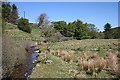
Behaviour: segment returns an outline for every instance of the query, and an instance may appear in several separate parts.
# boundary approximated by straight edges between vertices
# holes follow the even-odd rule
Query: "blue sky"
[[[95,24],[98,29],[100,29],[100,31],[103,31],[103,27],[107,22],[111,24],[111,25],[115,27],[118,26],[118,3],[116,2],[15,2],[11,3],[11,4],[15,3],[16,4],[18,8],[20,18],[21,17],[23,17],[23,11],[27,12],[26,13],[26,18],[30,20],[28,21],[31,22],[36,23],[37,17],[42,13],[46,13],[48,16],[50,21],[58,21],[63,20],[67,22],[71,22],[75,20],[79,19],[85,23],[85,22]]]

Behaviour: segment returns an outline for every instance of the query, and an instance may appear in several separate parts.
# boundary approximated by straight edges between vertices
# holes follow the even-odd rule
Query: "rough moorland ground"
[[[80,72],[79,73],[77,76],[77,77],[82,78],[95,77],[93,74],[92,76],[87,74],[86,73],[84,70],[79,70],[79,68],[76,62],[77,60],[83,56],[83,54],[90,55],[94,54],[95,53],[100,56],[103,57],[107,54],[111,53],[116,54],[118,51],[118,40],[116,39],[87,39],[85,40],[73,40],[61,42],[50,43],[47,45],[43,45],[37,46],[42,52],[43,54],[49,46],[50,50],[63,50],[68,51],[72,50],[75,51],[74,55],[75,55],[73,59],[71,60],[74,62],[68,62],[64,61],[61,57],[58,57],[48,53],[47,56],[49,58],[47,59],[52,61],[53,62],[49,64],[37,63],[36,65],[33,69],[32,73],[30,77],[33,78],[72,78],[70,77],[74,78],[76,72]],[[37,29],[39,28],[34,28],[32,29],[32,33],[30,34],[24,32],[19,30],[16,26],[8,23],[7,25],[6,23],[6,28],[5,32],[11,37],[14,39],[17,45],[15,46],[19,47],[20,45],[18,44],[23,44],[30,41],[30,42],[43,41],[44,39],[41,35],[41,30]],[[105,70],[103,70],[96,76],[99,77],[115,77],[115,75],[108,74]],[[41,60],[41,56],[39,56],[38,59],[38,61]]]
[[[76,62],[77,60],[85,55],[89,56],[95,54],[96,54],[102,57],[103,57],[107,56],[105,55],[111,53],[116,54],[118,51],[118,40],[116,39],[87,39],[85,40],[73,40],[62,42],[51,43],[45,46],[41,45],[43,46],[38,46],[38,48],[42,50],[44,52],[47,47],[49,47],[51,51],[52,50],[61,50],[68,51],[72,50],[76,52],[73,54],[75,55],[73,59],[71,60],[74,62],[68,62],[64,61],[61,57],[58,57],[48,53],[47,56],[48,56],[48,60],[50,60],[53,62],[49,64],[47,64],[37,63],[37,64],[34,68],[32,73],[30,77],[33,78],[72,78],[70,77],[74,78],[75,77],[75,73],[78,72],[77,78],[90,78],[88,77],[92,78],[96,76],[93,75],[91,75],[85,74],[87,73],[83,70],[79,70],[79,68]],[[107,78],[111,77],[115,77],[115,75],[108,74],[105,70],[102,70],[97,76],[99,78],[103,78],[107,77]],[[38,57],[38,62],[40,59],[40,57]]]

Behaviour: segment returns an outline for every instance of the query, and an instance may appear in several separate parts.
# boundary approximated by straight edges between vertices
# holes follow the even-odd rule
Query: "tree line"
[[[53,22],[54,26],[54,28],[58,30],[61,34],[67,37],[73,37],[75,39],[79,39],[77,40],[84,39],[97,39],[95,38],[100,39],[115,39],[120,38],[120,34],[119,36],[120,31],[120,27],[112,28],[111,24],[109,23],[107,23],[103,26],[104,30],[103,32],[100,31],[99,33],[99,30],[95,25],[90,23],[91,24],[87,23],[84,23],[80,20],[78,19],[74,21],[69,23],[68,24],[64,21]]]
[[[2,19],[3,19],[7,22],[14,24],[17,24],[17,21],[19,17],[18,14],[18,10],[16,5],[14,3],[11,7],[10,2],[3,2],[2,5]]]
[[[120,38],[120,25],[119,27],[111,28],[112,27],[110,23],[106,23],[104,27],[104,31],[103,32],[105,36],[103,37],[106,39],[116,39]]]
[[[53,22],[54,26],[54,28],[58,30],[61,34],[67,37],[73,37],[75,39],[79,39],[77,40],[84,39],[88,39],[93,38],[91,39],[97,38],[97,35],[95,34],[98,34],[98,30],[95,26],[94,24],[90,24],[86,23],[85,24],[80,20],[78,19],[73,22],[69,22],[68,24],[64,21]]]
[[[42,28],[40,29],[46,28],[44,29],[48,31],[45,32],[50,34],[50,30],[49,32],[47,29],[49,27],[53,28],[59,32],[64,36],[67,37],[71,37],[78,40],[85,39],[116,39],[120,38],[119,31],[120,33],[120,27],[112,28],[111,24],[109,23],[105,23],[107,24],[103,25],[104,30],[103,32],[99,31],[95,25],[90,23],[84,23],[80,20],[78,19],[72,22],[66,23],[68,22],[62,21],[50,22],[48,19],[47,14],[43,13],[38,17],[38,27]],[[48,24],[50,24],[51,22],[52,26]]]

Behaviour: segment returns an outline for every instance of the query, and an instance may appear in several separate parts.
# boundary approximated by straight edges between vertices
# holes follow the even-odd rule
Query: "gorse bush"
[[[19,18],[18,24],[18,28],[23,31],[29,33],[31,33],[31,30],[28,19],[21,18],[20,20]]]

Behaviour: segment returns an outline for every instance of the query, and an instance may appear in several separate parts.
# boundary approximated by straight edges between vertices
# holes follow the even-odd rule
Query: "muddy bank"
[[[24,64],[26,60],[26,52],[23,46],[16,43],[15,40],[10,37],[8,36],[10,35],[4,34],[3,33],[2,42],[2,78],[6,78],[11,76],[12,72],[13,72],[14,66],[22,64]]]

